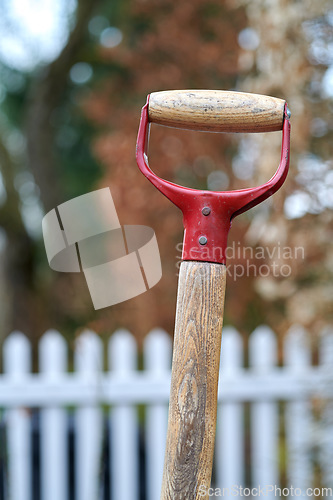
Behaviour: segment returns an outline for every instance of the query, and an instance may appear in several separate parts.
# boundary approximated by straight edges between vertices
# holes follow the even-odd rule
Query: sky
[[[29,71],[38,63],[46,63],[54,59],[66,43],[70,26],[70,16],[75,12],[76,0],[3,0],[0,7],[0,58],[10,67],[23,71]]]

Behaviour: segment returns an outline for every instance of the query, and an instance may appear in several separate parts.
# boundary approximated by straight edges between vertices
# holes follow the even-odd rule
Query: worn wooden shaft
[[[285,100],[256,94],[217,90],[176,90],[174,91],[163,91],[150,94],[149,103],[149,118],[150,122],[172,127],[195,130],[218,132],[265,132],[282,130],[284,116]]]
[[[185,500],[208,499],[204,492],[208,491],[211,479],[216,423],[218,382],[226,274],[226,267],[220,264],[184,261],[180,268],[174,341],[168,427],[166,449],[162,487],[161,500]]]

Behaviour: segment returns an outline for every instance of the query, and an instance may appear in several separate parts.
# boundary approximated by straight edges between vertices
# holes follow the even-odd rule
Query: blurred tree
[[[98,4],[95,0],[80,1],[77,6],[75,25],[64,48],[56,59],[48,66],[37,72],[31,82],[26,102],[25,130],[27,141],[27,149],[29,166],[40,189],[40,196],[44,208],[47,212],[65,200],[63,195],[71,195],[76,190],[73,185],[81,184],[78,194],[82,190],[85,170],[90,167],[89,162],[82,163],[81,175],[77,175],[78,167],[75,161],[75,180],[67,188],[66,182],[69,177],[65,167],[68,167],[68,159],[63,165],[61,156],[57,150],[62,147],[61,137],[66,134],[66,140],[75,141],[70,135],[71,122],[75,121],[75,105],[70,101],[76,97],[69,82],[69,74],[71,69],[77,61],[85,60],[88,47],[86,43],[87,26],[92,15]],[[87,188],[89,189],[92,179],[88,180]],[[89,147],[85,152],[89,154]],[[72,112],[74,116],[70,116]]]
[[[41,219],[43,211],[47,211],[69,198],[91,189],[92,181],[100,175],[96,162],[92,159],[88,145],[91,128],[82,118],[75,103],[77,88],[71,84],[69,73],[74,64],[81,59],[87,48],[87,25],[97,4],[97,1],[78,1],[75,22],[65,46],[57,58],[49,65],[44,65],[26,73],[1,65],[5,95],[1,106],[2,120],[0,143],[0,165],[4,188],[4,194],[0,209],[0,222],[4,241],[3,264],[4,268],[2,330],[20,329],[32,336],[42,332],[43,328],[69,323],[72,328],[77,316],[81,322],[83,306],[80,299],[76,302],[72,276],[56,274],[48,269],[40,239]],[[72,308],[62,307],[70,299]],[[80,143],[80,133],[87,139]],[[34,213],[28,213],[31,206],[35,209]],[[80,289],[80,279],[74,287]],[[33,222],[34,216],[37,220],[38,228]],[[79,290],[78,297],[82,296]]]
[[[162,0],[97,2],[80,0],[66,46],[53,62],[25,72],[2,66],[4,93],[1,104],[0,144],[0,165],[4,188],[0,192],[0,224],[5,236],[5,284],[2,291],[3,303],[7,305],[7,331],[14,326],[34,335],[51,326],[70,332],[88,323],[99,332],[110,332],[118,326],[129,327],[140,339],[152,326],[161,325],[171,332],[173,327],[177,280],[177,267],[181,253],[182,229],[181,214],[141,176],[135,162],[135,144],[141,106],[151,91],[178,88],[207,88],[234,89],[269,94],[286,98],[292,111],[293,134],[291,171],[287,184],[274,198],[234,222],[229,242],[236,250],[230,261],[225,320],[246,332],[264,321],[282,332],[288,324],[297,321],[317,329],[330,319],[329,301],[332,294],[330,281],[333,270],[331,255],[332,209],[331,138],[331,67],[332,13],[326,0],[299,2],[266,2],[241,0],[176,2]],[[163,266],[163,279],[152,290],[128,302],[94,312],[83,276],[55,273],[48,268],[39,230],[42,214],[62,202],[100,187],[110,186],[122,224],[148,224],[156,230]],[[152,126],[150,163],[159,175],[188,186],[218,190],[240,188],[264,182],[275,171],[280,155],[280,133],[243,136],[197,133]],[[300,255],[272,252],[287,246],[305,248],[305,259]],[[240,263],[246,269],[247,262],[254,265],[247,276],[234,277]],[[249,249],[265,247],[262,255],[252,259]],[[270,276],[259,276],[262,264],[269,266]],[[282,275],[282,265],[290,266],[290,275]],[[244,253],[237,251],[244,246],[248,248]],[[276,263],[277,275],[271,273]]]
[[[332,295],[330,280],[332,265],[328,252],[331,239],[332,178],[330,171],[330,96],[325,94],[321,80],[332,60],[329,49],[332,30],[332,15],[325,0],[313,4],[278,2],[271,4],[241,0],[203,3],[177,4],[167,0],[160,2],[149,0],[145,2],[129,3],[127,14],[111,27],[105,27],[100,36],[102,43],[100,56],[110,68],[111,76],[101,80],[89,96],[82,101],[87,117],[103,129],[94,143],[95,154],[106,167],[105,177],[101,185],[110,185],[123,223],[147,223],[156,229],[164,270],[163,279],[157,287],[134,300],[98,314],[97,328],[112,324],[124,324],[141,335],[157,323],[172,331],[176,281],[175,265],[180,256],[179,244],[182,238],[181,217],[177,210],[145,181],[136,170],[133,147],[139,118],[139,109],[149,92],[172,88],[231,88],[277,96],[287,99],[292,110],[293,137],[291,170],[287,184],[273,199],[235,221],[230,238],[230,245],[263,249],[261,255],[249,260],[249,252],[237,252],[229,262],[231,274],[228,281],[226,320],[246,332],[263,322],[282,332],[291,323],[297,321],[318,331],[324,323],[331,320],[330,304]],[[281,133],[234,137],[185,132],[153,126],[150,153],[150,164],[159,174],[176,182],[194,187],[214,189],[232,189],[265,182],[276,169],[280,155]],[[244,275],[235,278],[239,264],[243,266]],[[247,263],[254,264],[246,278]],[[311,237],[314,231],[320,234],[319,239]]]
[[[290,266],[290,272],[287,276],[261,277],[255,281],[255,288],[265,305],[269,322],[279,331],[284,332],[287,326],[294,323],[300,323],[319,334],[325,324],[332,322],[333,274],[332,258],[333,196],[332,167],[332,139],[333,134],[332,111],[333,83],[330,76],[332,69],[333,12],[330,3],[325,0],[317,2],[276,2],[270,7],[259,1],[236,0],[231,2],[235,6],[246,8],[249,24],[240,40],[243,49],[240,58],[240,68],[245,75],[240,88],[255,92],[287,97],[292,113],[292,138],[291,171],[285,187],[274,197],[271,209],[267,212],[264,207],[259,208],[248,232],[246,241],[254,245],[264,245],[271,249],[280,245],[290,247],[291,253],[268,259],[271,266],[274,259],[279,261],[280,266]],[[262,137],[251,137],[252,145],[258,152],[256,182],[273,171],[280,145],[267,135]],[[252,51],[253,39],[257,39],[257,49]],[[280,217],[283,209],[287,218]]]
[[[120,325],[130,328],[140,339],[152,327],[159,325],[172,332],[174,319],[178,268],[183,229],[181,213],[146,181],[138,170],[135,160],[135,144],[140,115],[140,109],[145,102],[147,94],[153,91],[171,88],[226,88],[235,87],[238,76],[239,46],[237,42],[238,32],[247,24],[243,8],[230,8],[217,0],[206,3],[196,0],[189,3],[176,3],[169,1],[149,0],[145,2],[130,2],[128,12],[118,23],[103,30],[100,35],[101,44],[100,57],[110,69],[110,77],[102,79],[92,93],[83,99],[82,105],[87,117],[100,127],[100,132],[94,144],[94,152],[105,167],[105,174],[100,186],[110,186],[122,224],[147,224],[155,229],[160,250],[163,268],[163,277],[160,283],[150,291],[126,303],[98,312],[93,328],[104,329]],[[200,188],[206,188],[206,179],[208,175],[211,187],[217,189],[235,185],[231,177],[231,161],[235,146],[226,135],[194,133],[153,126],[151,135],[150,164],[159,174],[176,182]],[[219,174],[223,167],[223,179]]]

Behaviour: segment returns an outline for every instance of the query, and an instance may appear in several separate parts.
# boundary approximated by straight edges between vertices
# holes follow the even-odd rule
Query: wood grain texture
[[[216,90],[179,90],[157,92],[150,94],[149,103],[149,121],[155,123],[171,127],[214,132],[265,132],[281,130],[283,125],[285,100],[256,94]]]
[[[211,478],[216,425],[217,395],[223,315],[226,274],[226,267],[221,264],[185,261],[181,263],[179,281],[173,355],[168,427],[165,460],[162,487],[161,500],[191,500],[209,498],[202,495],[203,488],[209,489]]]

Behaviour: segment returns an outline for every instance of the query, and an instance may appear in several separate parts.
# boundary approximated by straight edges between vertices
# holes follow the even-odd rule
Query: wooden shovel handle
[[[217,132],[265,132],[282,130],[284,118],[285,100],[256,94],[217,90],[176,90],[157,92],[150,94],[149,103],[149,118],[150,122],[172,127],[195,130]]]
[[[217,396],[226,274],[226,267],[221,264],[185,261],[181,263],[179,281],[173,355],[168,427],[161,500],[208,499],[203,493],[209,489],[211,478],[216,424]]]

